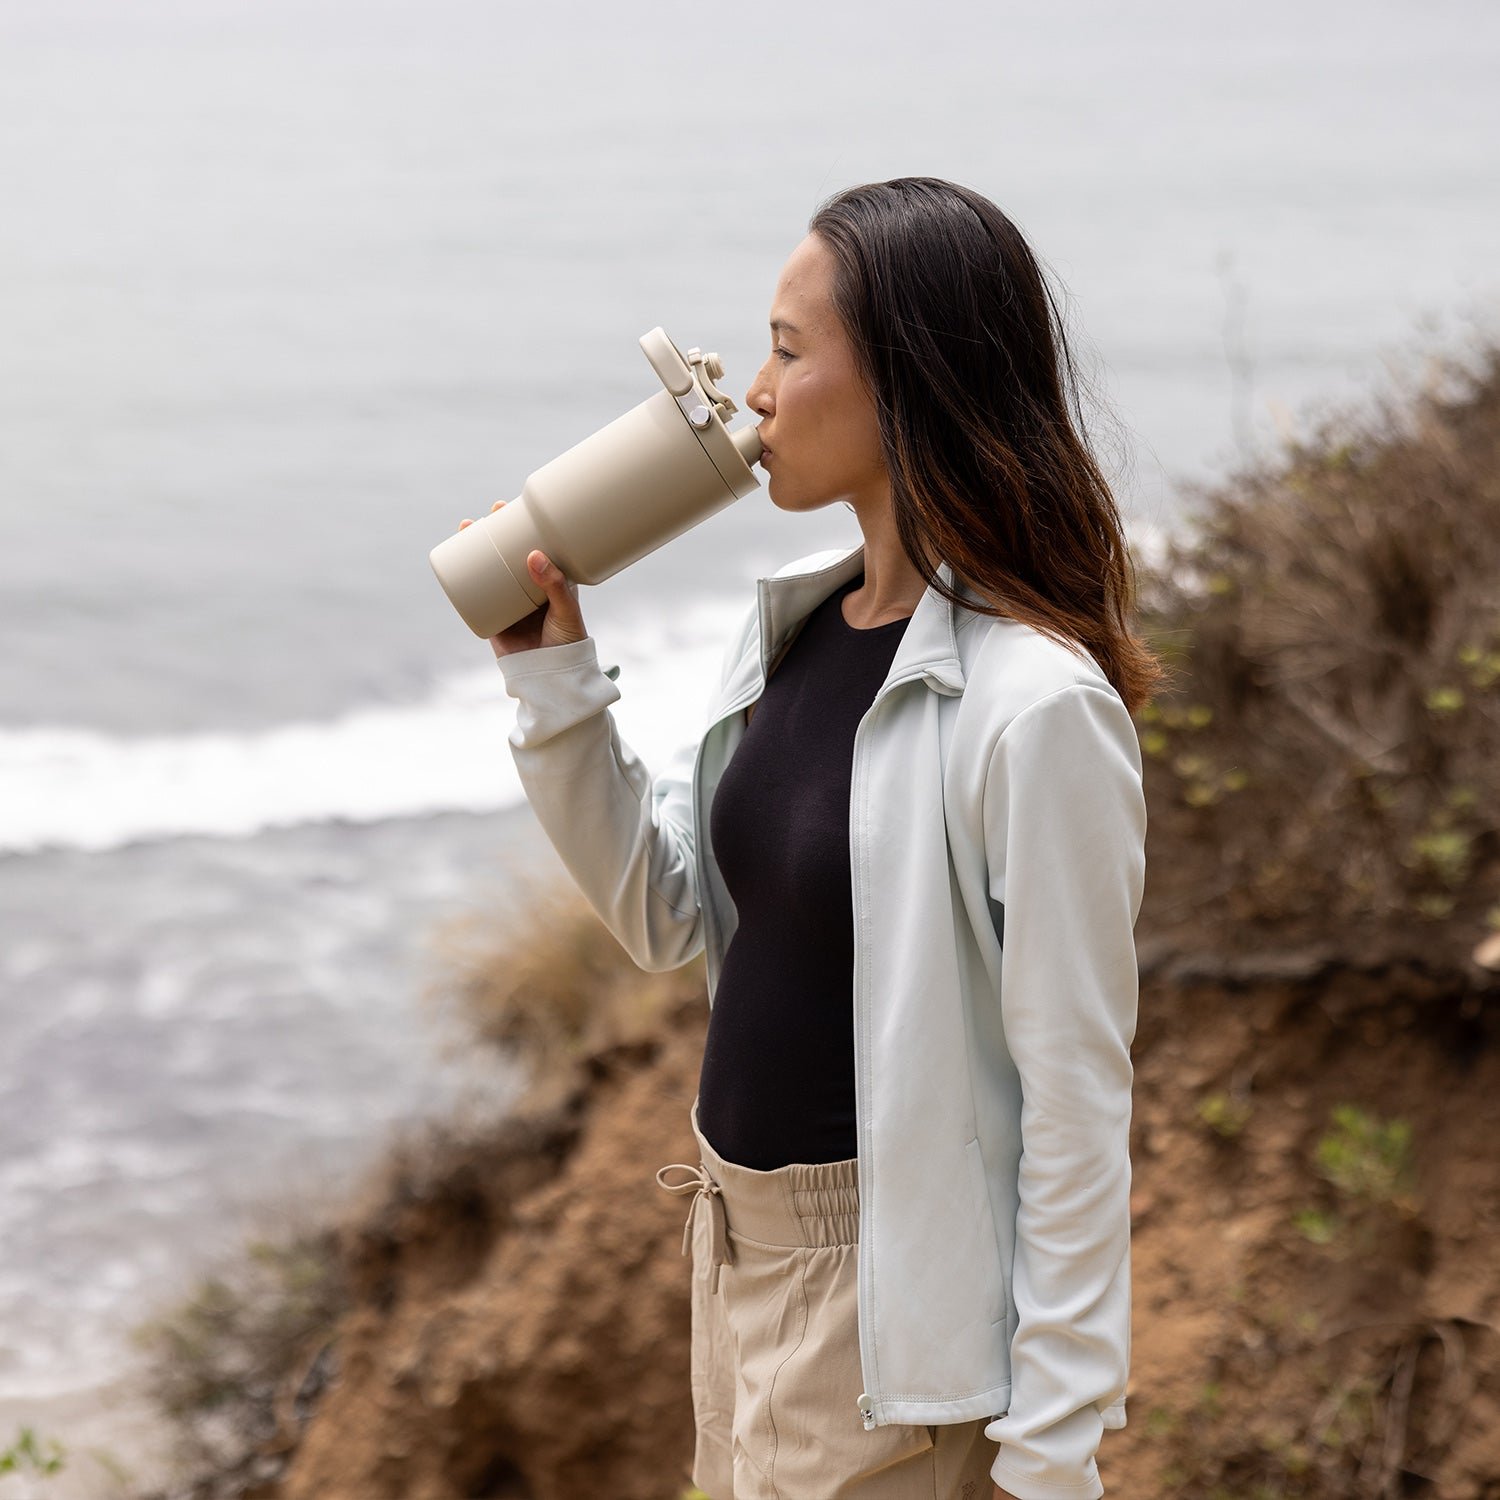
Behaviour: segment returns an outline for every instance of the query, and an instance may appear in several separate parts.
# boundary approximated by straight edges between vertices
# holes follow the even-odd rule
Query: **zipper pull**
[[[875,1423],[873,1402],[867,1393],[861,1393],[858,1399],[858,1405],[862,1415],[864,1428],[868,1430],[873,1430]]]

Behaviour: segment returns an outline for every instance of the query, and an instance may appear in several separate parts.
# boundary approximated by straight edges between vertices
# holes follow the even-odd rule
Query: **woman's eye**
[[[777,357],[786,360],[796,358],[784,349],[778,347],[772,351]]]

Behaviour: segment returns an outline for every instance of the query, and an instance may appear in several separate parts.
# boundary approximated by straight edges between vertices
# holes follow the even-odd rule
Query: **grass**
[[[16,1440],[6,1450],[0,1450],[0,1477],[30,1473],[46,1477],[62,1471],[66,1466],[66,1449],[56,1438],[45,1439],[45,1450],[34,1429],[28,1425],[19,1428]]]
[[[1331,1211],[1319,1208],[1310,1207],[1297,1211],[1293,1216],[1293,1223],[1308,1241],[1316,1245],[1329,1245],[1337,1238],[1341,1223],[1339,1216]]]
[[[1354,1104],[1339,1104],[1331,1110],[1332,1124],[1316,1145],[1317,1169],[1344,1195],[1377,1203],[1401,1204],[1408,1201],[1414,1173],[1411,1158],[1411,1126],[1402,1119],[1384,1120]]]
[[[1253,1109],[1248,1100],[1223,1091],[1216,1091],[1202,1097],[1198,1104],[1198,1118],[1219,1136],[1231,1139],[1239,1135],[1248,1123],[1253,1113]]]
[[[1360,1229],[1358,1248],[1371,1249],[1379,1227],[1363,1215],[1389,1208],[1408,1218],[1418,1212],[1414,1192],[1415,1171],[1411,1153],[1412,1137],[1409,1121],[1383,1118],[1354,1104],[1344,1103],[1332,1107],[1329,1126],[1314,1147],[1314,1168],[1338,1193],[1341,1207],[1306,1207],[1292,1215],[1296,1228],[1311,1243],[1322,1246],[1334,1244],[1351,1225]]]

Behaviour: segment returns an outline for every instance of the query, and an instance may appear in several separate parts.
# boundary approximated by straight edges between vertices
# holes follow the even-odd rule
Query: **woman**
[[[573,877],[639,965],[665,970],[706,952],[711,1011],[693,1126],[701,1161],[661,1169],[662,1187],[692,1194],[694,1482],[714,1500],[1093,1500],[1104,1493],[1094,1456],[1103,1428],[1123,1426],[1130,1344],[1129,1131],[1137,982],[1133,929],[1143,890],[1146,815],[1132,714],[1162,670],[1126,626],[1134,579],[1117,511],[1064,397],[1062,329],[1035,260],[1013,223],[977,192],[924,176],[857,186],[823,204],[781,272],[771,310],[772,352],[746,396],[758,416],[772,503],[794,512],[845,502],[857,516],[863,544],[796,560],[765,580],[728,651],[703,735],[654,778],[620,738],[608,706],[621,696],[583,625],[575,586],[538,550],[527,559],[547,604],[491,641],[519,712],[509,741],[528,797]]]

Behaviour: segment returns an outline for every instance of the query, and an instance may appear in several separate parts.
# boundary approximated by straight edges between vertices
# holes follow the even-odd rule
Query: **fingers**
[[[458,528],[460,531],[474,523],[473,518],[466,518],[460,521]],[[491,508],[492,513],[498,510],[507,502],[503,500],[499,500],[494,502]]]
[[[576,587],[540,549],[533,549],[526,557],[526,566],[534,581],[546,594],[548,629],[560,632],[564,639],[580,639],[587,633],[582,618]],[[491,513],[498,512],[508,501],[498,500],[491,505]],[[473,518],[464,518],[458,526],[460,531],[475,523]]]

